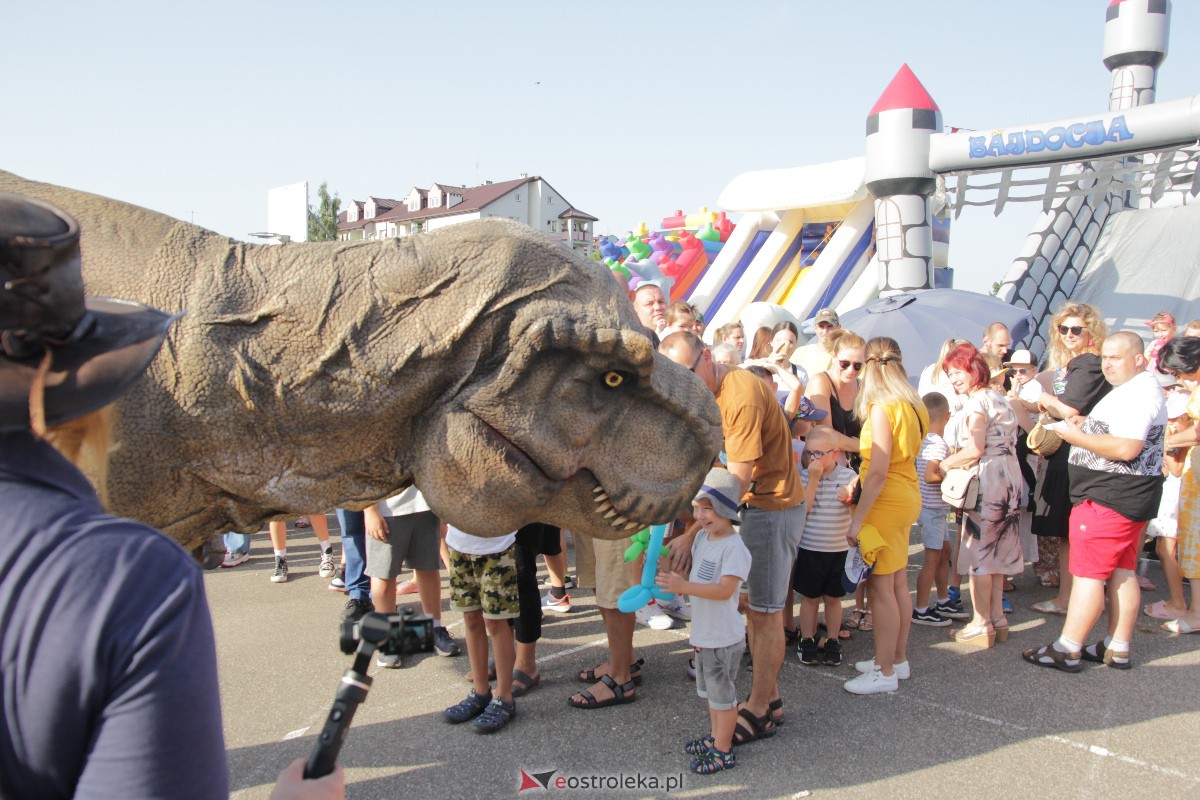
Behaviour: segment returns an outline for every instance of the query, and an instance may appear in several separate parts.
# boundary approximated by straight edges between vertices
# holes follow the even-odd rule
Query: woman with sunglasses
[[[1191,393],[1186,412],[1195,424],[1190,428],[1171,435],[1166,442],[1167,449],[1191,446],[1190,461],[1181,478],[1177,526],[1177,556],[1180,572],[1189,580],[1191,588],[1191,601],[1187,613],[1182,617],[1162,623],[1162,629],[1174,633],[1200,633],[1200,534],[1200,466],[1196,462],[1196,445],[1200,443],[1200,344],[1200,338],[1192,336],[1182,336],[1169,340],[1160,350],[1157,363],[1159,371],[1174,375]]]
[[[859,376],[864,366],[866,342],[858,335],[849,330],[839,329],[830,334],[833,340],[831,365],[828,369],[812,377],[809,382],[807,396],[819,410],[826,412],[826,416],[817,424],[830,426],[842,436],[837,446],[849,455],[851,468],[858,471],[861,460],[858,454],[858,440],[861,430],[861,422],[855,415],[855,406],[859,390]]]
[[[887,337],[875,337],[866,344],[862,383],[855,405],[856,416],[863,421],[861,440],[863,456],[861,497],[854,510],[847,540],[850,547],[857,546],[860,533],[873,527],[884,544],[876,553],[873,571],[868,579],[874,619],[874,659],[855,664],[862,675],[845,683],[843,688],[857,695],[896,691],[900,677],[908,678],[907,642],[912,620],[912,603],[906,574],[910,530],[922,510],[915,461],[930,421],[924,404],[909,383],[897,342]]]
[[[839,435],[838,448],[846,454],[849,467],[858,473],[861,462],[858,437],[861,431],[861,422],[855,415],[854,409],[859,391],[859,376],[864,365],[866,342],[858,335],[848,330],[839,328],[828,334],[832,359],[829,368],[812,376],[805,394],[817,409],[827,413],[817,424],[831,426]],[[871,631],[873,624],[866,602],[866,584],[855,590],[855,608],[843,628]]]
[[[1042,391],[1037,405],[1056,419],[1087,416],[1111,388],[1101,370],[1100,347],[1107,334],[1107,328],[1097,309],[1087,304],[1067,303],[1060,308],[1051,321],[1047,364],[1054,392]],[[1069,565],[1069,516],[1072,508],[1067,463],[1071,447],[1065,443],[1047,460],[1045,473],[1038,488],[1032,530],[1038,541],[1040,572],[1043,585],[1053,586],[1057,576],[1059,592],[1055,598],[1031,606],[1038,613],[1065,615],[1071,588]]]
[[[972,596],[973,616],[967,626],[952,633],[954,640],[979,647],[991,647],[995,640],[1007,640],[1008,622],[1004,614],[1002,597],[1005,576],[1021,574],[1023,562],[1019,533],[1020,505],[1023,482],[1016,455],[1017,416],[1001,392],[989,384],[991,372],[984,358],[974,346],[968,343],[954,348],[944,361],[948,377],[963,400],[963,423],[958,429],[955,453],[939,463],[942,474],[953,468],[978,466],[980,501],[977,507],[964,509],[958,562],[959,573],[969,575]]]

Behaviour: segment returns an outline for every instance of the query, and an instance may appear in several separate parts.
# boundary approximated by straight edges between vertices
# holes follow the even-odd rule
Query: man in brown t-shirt
[[[803,486],[794,462],[788,421],[778,402],[762,380],[747,371],[715,364],[703,342],[691,332],[676,332],[665,337],[659,351],[678,364],[689,368],[711,388],[721,412],[728,470],[739,480],[743,492],[740,534],[752,556],[750,575],[745,585],[748,595],[747,623],[754,669],[751,694],[740,710],[735,742],[742,743],[773,734],[783,712],[777,681],[785,653],[783,616],[792,568],[806,516]],[[678,542],[679,551],[689,551],[694,530]]]

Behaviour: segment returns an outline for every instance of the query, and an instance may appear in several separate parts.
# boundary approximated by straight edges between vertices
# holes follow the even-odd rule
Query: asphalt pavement
[[[349,798],[677,797],[750,798],[837,798],[1060,797],[1199,797],[1200,789],[1200,636],[1171,636],[1142,616],[1133,645],[1134,668],[1125,672],[1089,663],[1081,674],[1068,674],[1025,664],[1020,651],[1056,639],[1062,620],[1029,611],[1029,605],[1052,596],[1027,571],[1009,597],[1016,607],[1009,641],[983,652],[950,641],[946,628],[913,626],[910,653],[913,675],[895,694],[858,697],[843,691],[841,683],[855,675],[853,661],[872,657],[870,634],[854,631],[842,667],[803,667],[791,651],[780,676],[787,722],[774,737],[740,747],[737,768],[712,776],[691,775],[682,744],[709,731],[707,709],[683,671],[690,652],[686,626],[662,632],[638,626],[634,647],[646,661],[636,703],[597,710],[570,709],[565,699],[580,687],[575,674],[606,659],[603,627],[590,592],[574,590],[571,614],[547,614],[538,654],[543,683],[517,703],[518,717],[502,732],[488,736],[442,722],[441,710],[466,696],[467,658],[420,654],[395,671],[371,667],[374,683],[355,720],[341,754]],[[270,583],[273,561],[266,533],[254,537],[251,559],[241,566],[207,573],[206,584],[216,631],[225,729],[233,798],[266,798],[277,774],[292,759],[309,755],[350,658],[337,648],[338,619],[346,598],[317,575],[318,550],[310,530],[289,531],[289,582]],[[461,615],[450,610],[446,589],[443,619],[461,640]],[[745,668],[738,679],[741,695],[748,693],[751,675]],[[1144,594],[1144,603],[1164,597],[1160,591]],[[1162,585],[1156,564],[1149,577]],[[919,556],[909,566],[912,585]]]

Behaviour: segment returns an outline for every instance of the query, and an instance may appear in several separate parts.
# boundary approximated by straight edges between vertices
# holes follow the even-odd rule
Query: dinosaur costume
[[[404,239],[267,246],[244,244],[146,209],[0,172],[0,189],[49,201],[76,217],[81,226],[84,279],[89,293],[131,298],[168,311],[184,311],[151,369],[118,403],[107,489],[111,511],[155,525],[189,548],[224,530],[256,531],[267,519],[336,507],[361,508],[414,482],[440,517],[477,535],[503,535],[536,520],[611,539],[672,518],[691,501],[721,444],[720,418],[711,393],[697,377],[657,353],[624,294],[604,269],[524,226],[498,219],[467,223]]]

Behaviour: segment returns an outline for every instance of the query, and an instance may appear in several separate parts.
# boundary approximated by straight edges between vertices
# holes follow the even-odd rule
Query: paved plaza
[[[647,663],[636,703],[593,711],[571,709],[565,699],[579,687],[576,672],[606,659],[603,629],[590,592],[574,591],[574,612],[547,615],[539,650],[542,684],[518,702],[518,718],[498,735],[484,736],[442,722],[440,711],[466,696],[467,659],[421,654],[398,670],[371,669],[375,685],[359,711],[342,753],[349,798],[526,797],[898,798],[999,797],[1198,797],[1200,789],[1200,636],[1169,636],[1143,616],[1134,641],[1135,669],[1120,671],[1089,664],[1083,673],[1067,674],[1024,664],[1019,651],[1054,640],[1062,620],[1028,611],[1029,604],[1051,597],[1026,572],[1009,598],[1016,607],[1009,642],[981,652],[949,641],[945,628],[913,627],[910,652],[913,675],[895,695],[852,696],[840,684],[854,675],[852,661],[871,657],[871,635],[854,631],[842,667],[803,667],[791,652],[780,676],[788,720],[775,737],[738,748],[738,768],[713,776],[692,776],[681,748],[684,741],[707,733],[707,712],[683,670],[690,651],[685,628],[657,632],[638,626],[634,646]],[[266,798],[277,772],[293,758],[309,754],[349,658],[337,649],[337,622],[345,597],[317,575],[318,551],[310,530],[289,532],[290,581],[279,586],[268,581],[273,566],[266,534],[255,536],[250,562],[206,575],[216,632],[233,797]],[[521,791],[522,772],[549,779],[551,788]],[[447,610],[443,619],[461,640],[461,615]],[[750,673],[744,669],[738,683],[743,695],[749,691]],[[681,789],[653,789],[682,779]],[[558,789],[556,783],[594,788]]]

